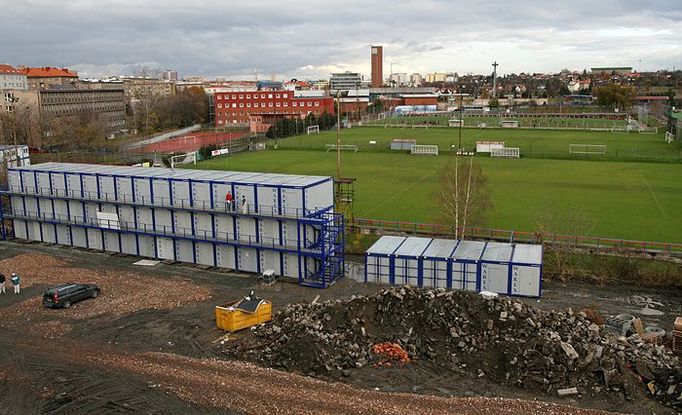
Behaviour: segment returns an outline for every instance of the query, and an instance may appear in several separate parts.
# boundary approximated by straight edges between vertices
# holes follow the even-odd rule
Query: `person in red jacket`
[[[226,210],[230,211],[233,210],[233,197],[231,192],[229,190],[226,194],[225,200],[226,204]]]

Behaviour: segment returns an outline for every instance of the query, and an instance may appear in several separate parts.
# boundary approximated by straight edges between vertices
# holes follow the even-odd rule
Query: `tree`
[[[455,239],[461,239],[467,226],[478,226],[483,224],[488,213],[492,208],[492,201],[486,178],[478,162],[472,156],[467,160],[455,155],[445,166],[440,176],[440,186],[436,196],[440,209],[440,220],[453,228]]]
[[[611,108],[624,110],[630,107],[634,101],[635,93],[635,89],[629,86],[612,83],[607,85],[594,88],[594,93],[597,98],[598,105]]]
[[[384,110],[384,105],[382,100],[378,98],[376,98],[372,101],[371,105],[372,107],[372,111],[377,113],[385,111]]]
[[[496,98],[491,98],[488,104],[490,108],[498,108],[499,106],[499,100]]]

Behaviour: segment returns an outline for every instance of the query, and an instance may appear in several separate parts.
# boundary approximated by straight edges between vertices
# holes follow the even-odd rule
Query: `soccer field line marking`
[[[643,173],[640,172],[640,177],[641,175],[642,179],[648,188],[655,202],[663,216],[666,220],[668,218],[667,215],[663,209],[655,193],[649,183],[646,179]]]
[[[411,184],[407,186],[400,191],[396,193],[391,197],[385,200],[381,203],[377,205],[371,210],[365,213],[366,216],[375,211],[380,207],[394,199],[402,194],[411,188],[420,183],[429,177],[433,175],[437,171],[432,171]]]

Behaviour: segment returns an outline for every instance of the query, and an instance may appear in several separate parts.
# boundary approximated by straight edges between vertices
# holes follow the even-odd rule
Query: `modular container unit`
[[[541,282],[543,254],[543,249],[541,245],[516,244],[513,252],[511,271],[511,294],[515,295],[535,297],[539,297],[541,293]]]
[[[365,262],[365,282],[394,283],[392,278],[395,261],[395,252],[404,242],[408,238],[391,236],[383,236],[366,251]]]
[[[57,163],[43,164],[9,169],[9,189],[2,192],[9,196],[11,207],[3,208],[3,232],[7,231],[4,219],[13,220],[14,237],[67,245],[229,268],[241,271],[256,272],[271,268],[278,275],[298,278],[302,285],[325,287],[343,275],[343,216],[334,212],[334,185],[331,177],[245,172],[199,171]]]
[[[452,266],[452,270],[448,287],[459,290],[474,291],[481,291],[480,283],[479,264],[487,243],[478,241],[469,241],[461,240],[456,249],[451,256],[453,261]]]
[[[420,287],[439,287],[468,291],[491,291],[499,294],[538,297],[541,293],[542,263],[542,249],[541,245],[508,244],[493,242],[435,239],[409,237],[383,236],[367,250],[365,260],[365,281],[399,285],[407,284]]]
[[[510,264],[514,248],[512,244],[489,242],[486,246],[483,254],[481,258],[480,269],[480,290],[493,292],[501,294],[510,294],[511,280],[510,276],[511,266]]]
[[[451,288],[452,262],[450,258],[452,254],[458,245],[458,241],[441,239],[433,239],[422,255],[423,259],[422,270],[422,284],[419,286],[430,287],[444,287]]]
[[[395,257],[392,269],[392,279],[391,283],[400,285],[407,284],[414,286],[422,286],[423,272],[423,260],[422,255],[432,241],[430,238],[422,238],[412,237],[406,239],[394,253]]]

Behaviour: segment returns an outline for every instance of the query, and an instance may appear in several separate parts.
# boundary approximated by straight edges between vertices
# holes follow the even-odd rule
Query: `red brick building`
[[[298,116],[302,118],[311,113],[318,116],[326,112],[330,114],[334,113],[334,101],[332,97],[294,97],[294,91],[278,90],[276,91],[253,91],[231,92],[216,92],[214,97],[215,123],[217,127],[233,124],[249,124],[251,114],[269,114],[276,115],[280,114],[292,117]]]

